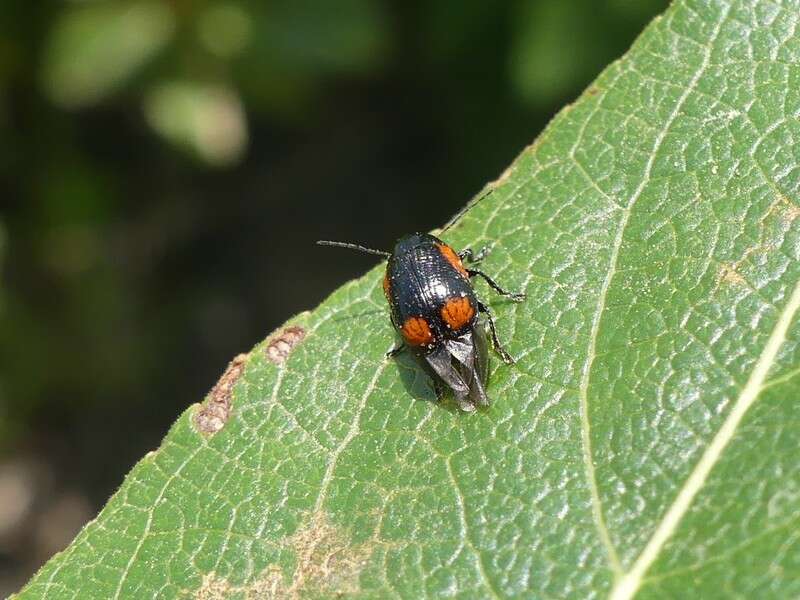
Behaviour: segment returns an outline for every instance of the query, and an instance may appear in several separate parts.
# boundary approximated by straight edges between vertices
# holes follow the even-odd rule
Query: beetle
[[[321,240],[318,245],[342,247],[387,258],[383,289],[391,310],[391,320],[403,341],[386,355],[393,356],[405,349],[409,350],[433,379],[437,397],[441,398],[444,386],[451,389],[461,410],[472,412],[479,406],[489,406],[489,399],[485,391],[488,369],[488,362],[485,326],[487,322],[494,348],[506,364],[515,362],[499,341],[491,312],[475,293],[471,280],[475,276],[482,277],[498,294],[521,302],[526,295],[505,291],[482,271],[465,266],[464,262],[479,263],[487,254],[486,247],[475,256],[470,248],[458,252],[435,236],[425,233],[414,233],[399,239],[391,253],[350,243]]]

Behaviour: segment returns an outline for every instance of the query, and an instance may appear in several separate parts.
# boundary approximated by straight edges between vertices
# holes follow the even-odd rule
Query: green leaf
[[[624,59],[610,66],[574,105],[567,107],[492,187],[495,192],[471,207],[444,236],[457,247],[493,245],[482,267],[511,289],[525,289],[529,300],[517,306],[497,298],[481,281],[475,284],[495,311],[500,335],[518,361],[513,367],[493,362],[490,409],[469,415],[436,403],[425,379],[408,358],[384,359],[394,340],[381,290],[381,266],[338,290],[316,310],[290,320],[291,326],[236,360],[202,407],[190,407],[158,448],[136,466],[96,520],[36,575],[21,598],[260,597],[497,597],[784,598],[800,595],[799,352],[800,258],[800,6],[799,2],[680,0],[647,29]]]

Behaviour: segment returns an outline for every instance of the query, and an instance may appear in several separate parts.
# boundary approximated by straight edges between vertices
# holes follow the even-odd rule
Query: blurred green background
[[[103,504],[135,461],[157,444],[177,415],[209,390],[234,354],[247,350],[293,313],[312,308],[338,285],[374,264],[372,258],[314,246],[316,238],[351,240],[387,250],[402,233],[438,227],[531,142],[559,107],[575,98],[604,66],[623,53],[644,25],[667,5],[663,0],[545,0],[479,1],[299,0],[231,1],[200,0],[62,1],[0,0],[0,509],[0,595],[14,591]]]

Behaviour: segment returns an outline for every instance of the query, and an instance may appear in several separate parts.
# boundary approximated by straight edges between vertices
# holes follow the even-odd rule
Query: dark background
[[[101,506],[136,460],[155,447],[179,413],[209,390],[233,355],[247,350],[292,314],[313,307],[337,286],[374,264],[374,259],[313,245],[317,238],[351,240],[387,250],[402,233],[438,227],[511,162],[563,104],[574,99],[607,63],[621,55],[646,23],[666,6],[663,0],[543,0],[487,1],[291,0],[273,1],[151,0],[63,2],[0,0],[0,479],[0,596],[15,590]]]

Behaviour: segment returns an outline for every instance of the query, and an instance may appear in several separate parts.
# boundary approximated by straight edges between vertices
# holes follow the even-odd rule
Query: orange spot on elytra
[[[388,301],[391,297],[391,286],[389,277],[388,272],[384,275],[383,284],[383,291]]]
[[[449,246],[443,243],[441,244],[437,244],[438,249],[446,260],[458,271],[465,277],[469,276],[458,254]]]
[[[430,344],[433,340],[433,335],[427,322],[423,317],[409,317],[403,324],[401,328],[401,333],[408,344],[414,346],[420,346]]]
[[[441,310],[441,315],[445,322],[452,330],[457,331],[470,323],[475,315],[475,309],[470,301],[469,297],[458,297],[447,301]]]

